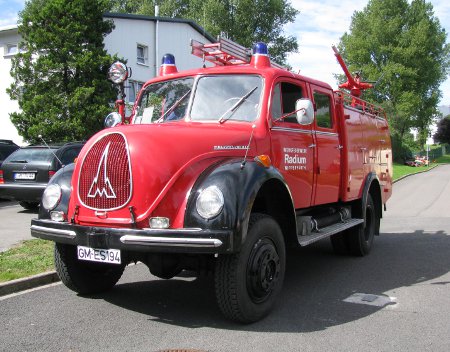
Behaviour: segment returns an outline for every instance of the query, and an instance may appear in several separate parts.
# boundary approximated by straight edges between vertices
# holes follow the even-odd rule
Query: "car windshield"
[[[41,162],[48,162],[52,160],[53,154],[57,150],[51,150],[47,148],[22,148],[24,149],[19,149],[12,153],[5,161],[6,164],[7,162],[14,163],[20,163]]]
[[[188,117],[194,121],[202,121],[211,120],[223,122],[227,120],[254,121],[258,115],[263,82],[261,76],[251,75],[217,75],[215,76],[201,76],[195,82],[193,78],[187,78],[160,82],[147,86],[142,94],[135,111],[134,124],[139,124],[179,120]],[[190,106],[190,114],[188,110]]]

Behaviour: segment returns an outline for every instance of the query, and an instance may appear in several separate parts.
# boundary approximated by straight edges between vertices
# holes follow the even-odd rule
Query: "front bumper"
[[[64,244],[80,245],[93,248],[109,249],[109,248],[141,252],[176,253],[208,253],[212,254],[227,253],[231,252],[232,248],[232,230],[224,230],[214,231],[195,228],[183,229],[141,229],[111,228],[84,226],[56,222],[49,220],[32,219],[31,224],[31,236]]]
[[[38,183],[34,184],[28,183],[5,183],[0,185],[0,198],[5,198],[20,201],[40,202],[42,196],[47,184]]]

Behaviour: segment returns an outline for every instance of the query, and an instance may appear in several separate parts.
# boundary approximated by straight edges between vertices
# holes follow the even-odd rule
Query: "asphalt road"
[[[31,239],[30,230],[30,225],[31,219],[37,217],[37,210],[35,211],[26,210],[23,208],[16,202],[0,199],[0,252],[8,249],[24,240]]]
[[[327,240],[294,252],[288,259],[286,279],[280,299],[272,314],[262,321],[251,325],[237,325],[223,319],[215,303],[212,281],[208,279],[196,279],[186,276],[168,280],[157,279],[151,276],[144,265],[129,266],[118,285],[109,293],[87,297],[80,297],[59,284],[0,298],[0,351],[157,351],[169,349],[191,349],[213,351],[422,351],[450,351],[450,208],[447,201],[450,196],[450,166],[442,166],[427,173],[409,177],[395,184],[394,191],[383,220],[381,236],[376,238],[374,249],[368,257],[357,258],[334,255]]]

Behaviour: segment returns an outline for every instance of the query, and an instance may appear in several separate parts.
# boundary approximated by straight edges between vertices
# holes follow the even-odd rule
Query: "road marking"
[[[392,297],[384,295],[378,295],[362,293],[356,293],[343,300],[344,302],[374,306],[379,307],[384,307],[388,305],[397,305],[396,297]]]

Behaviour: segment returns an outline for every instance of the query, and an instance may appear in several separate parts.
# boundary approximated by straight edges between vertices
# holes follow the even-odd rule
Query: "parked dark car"
[[[11,140],[1,139],[0,140],[0,166],[7,157],[13,152],[19,148],[20,147]]]
[[[38,207],[43,193],[49,180],[60,168],[73,162],[78,155],[85,142],[73,142],[62,145],[34,145],[20,148],[15,151],[6,158],[0,168],[0,198],[4,198],[19,201],[20,205],[26,209],[33,209]]]

